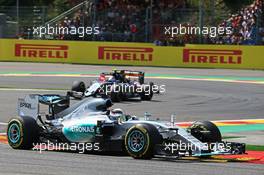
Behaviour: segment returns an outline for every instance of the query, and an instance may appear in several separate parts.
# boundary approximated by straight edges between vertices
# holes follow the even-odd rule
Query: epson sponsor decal
[[[21,108],[24,107],[30,109],[32,109],[32,107],[30,103],[23,102],[19,102],[21,103],[19,104]]]

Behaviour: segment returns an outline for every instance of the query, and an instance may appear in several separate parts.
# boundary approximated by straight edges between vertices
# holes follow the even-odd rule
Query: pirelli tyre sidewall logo
[[[226,50],[216,49],[183,49],[183,63],[191,63],[210,64],[219,64],[232,65],[236,64],[238,65],[242,64],[242,50],[232,50],[224,49]]]
[[[49,58],[64,59],[68,58],[68,53],[69,47],[66,45],[54,45],[36,44],[15,44],[15,55],[16,57],[29,58]]]
[[[153,60],[153,53],[154,49],[153,48],[143,47],[119,47],[103,46],[99,46],[98,49],[98,59],[101,60],[110,60],[121,61],[148,62],[152,62]]]

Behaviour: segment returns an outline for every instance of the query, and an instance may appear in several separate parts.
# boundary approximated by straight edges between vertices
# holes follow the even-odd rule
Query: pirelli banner
[[[215,68],[230,68],[235,69],[233,68],[244,69],[264,69],[264,59],[262,59],[262,54],[264,46],[249,46],[227,45],[186,45],[182,50],[180,59],[182,67],[192,67]]]
[[[171,47],[153,46],[152,44],[130,43],[102,42],[69,41],[39,40],[23,40],[1,39],[0,42],[0,61],[46,62],[92,64],[117,65],[129,65],[152,66],[180,67],[213,68],[223,68],[256,69],[264,69],[264,58],[262,54],[264,49],[264,46],[236,46],[214,45],[187,45],[184,47]]]

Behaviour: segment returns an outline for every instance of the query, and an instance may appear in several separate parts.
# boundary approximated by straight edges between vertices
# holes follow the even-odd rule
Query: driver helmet
[[[110,112],[109,116],[111,120],[116,120],[116,121],[123,118],[124,114],[123,110],[119,108],[115,108],[117,109],[112,109]]]
[[[99,77],[99,81],[103,81],[102,82],[106,81],[106,77],[104,73],[101,73]]]

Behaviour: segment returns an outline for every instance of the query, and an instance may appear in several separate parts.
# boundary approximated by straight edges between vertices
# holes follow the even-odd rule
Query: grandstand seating
[[[179,24],[197,26],[198,25],[198,11],[191,11],[187,0],[152,0],[153,6],[150,10],[151,0],[96,0],[92,6],[95,10],[96,13],[95,18],[91,17],[91,7],[89,7],[89,13],[87,13],[88,9],[82,8],[70,16],[67,16],[57,22],[57,25],[67,27],[76,26],[74,27],[82,26],[95,25],[100,27],[100,35],[94,36],[89,36],[85,38],[80,38],[76,36],[68,35],[60,35],[54,36],[48,39],[77,40],[88,40],[111,41],[124,41],[128,42],[132,41],[139,42],[153,41],[159,45],[182,45],[190,43],[200,43],[199,36],[187,35],[182,36],[180,35],[173,38],[167,38],[161,35],[162,31],[162,27],[166,24]],[[257,35],[261,37],[260,40],[263,40],[263,19],[259,21],[259,17],[263,14],[263,0],[256,0],[253,4],[241,9],[237,14],[233,14],[219,24],[219,26],[228,27],[232,27],[232,34],[230,35],[223,34],[213,38],[208,36],[204,36],[203,40],[205,43],[226,44],[256,44],[258,38]],[[261,32],[259,35],[259,28]],[[150,37],[145,35],[151,35]]]

